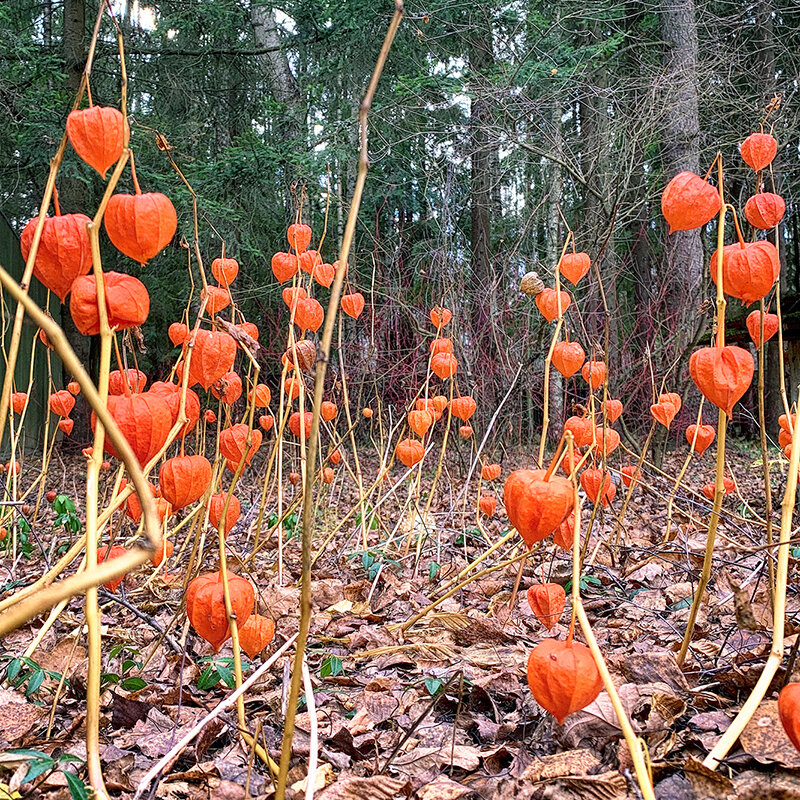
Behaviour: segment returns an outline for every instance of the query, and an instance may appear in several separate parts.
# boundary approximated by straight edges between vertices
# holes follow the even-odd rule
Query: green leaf
[[[323,661],[320,668],[320,677],[324,678],[329,676],[334,677],[343,674],[344,670],[342,661],[339,657],[333,656],[328,656]]]
[[[89,795],[87,787],[79,777],[73,773],[66,771],[64,773],[69,788],[70,794],[73,800],[89,800]]]
[[[44,670],[38,669],[33,674],[31,678],[29,679],[26,690],[26,696],[31,696],[40,688],[46,676]]]
[[[54,768],[57,763],[50,757],[32,760],[23,781],[24,782],[31,782],[44,773]]]
[[[436,577],[439,573],[441,569],[441,565],[434,561],[430,563],[428,572],[430,582],[434,581]]]
[[[120,686],[127,691],[137,691],[147,687],[147,682],[140,677],[136,676],[125,677],[121,682]]]
[[[9,681],[12,681],[16,677],[20,670],[22,665],[20,659],[15,658],[10,662],[7,673]]]
[[[221,664],[217,664],[217,671],[219,676],[225,685],[232,689],[235,685],[235,676],[233,671],[227,667]]]
[[[215,687],[220,682],[220,677],[214,665],[209,665],[201,674],[198,680],[198,688],[202,690],[207,691]]]
[[[423,681],[425,686],[431,696],[435,696],[442,689],[443,685],[443,680],[436,678],[427,678]]]

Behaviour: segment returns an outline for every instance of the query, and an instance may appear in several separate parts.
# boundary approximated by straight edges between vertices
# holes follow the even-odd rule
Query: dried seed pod
[[[535,271],[530,271],[523,276],[520,283],[520,291],[530,296],[536,296],[546,289],[544,283]]]
[[[299,341],[285,352],[282,358],[282,362],[293,366],[296,365],[300,370],[309,371],[313,368],[316,360],[316,346],[312,341],[304,339]]]

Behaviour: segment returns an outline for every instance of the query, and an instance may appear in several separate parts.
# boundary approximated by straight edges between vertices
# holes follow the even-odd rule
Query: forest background
[[[581,314],[568,333],[596,355],[603,348],[608,320],[609,362],[615,395],[625,400],[627,425],[649,422],[649,406],[665,379],[671,391],[683,390],[691,347],[708,341],[714,306],[707,263],[716,243],[708,230],[668,234],[659,210],[659,194],[671,176],[686,169],[705,174],[719,147],[726,166],[726,194],[739,209],[752,191],[737,144],[757,128],[767,106],[779,145],[770,180],[788,205],[778,232],[789,386],[800,381],[800,251],[796,202],[800,172],[797,95],[800,64],[800,5],[769,0],[625,2],[410,0],[370,117],[370,171],[349,269],[349,285],[367,296],[369,322],[345,333],[349,378],[360,396],[402,408],[426,374],[427,309],[436,302],[452,307],[459,367],[481,413],[489,416],[520,371],[497,433],[525,445],[541,423],[543,361],[551,334],[531,300],[517,289],[521,275],[533,269],[550,283],[567,231],[574,229],[577,249],[589,252],[603,279],[586,281],[574,292]],[[256,323],[276,378],[282,345],[280,287],[269,270],[272,253],[286,249],[285,232],[299,202],[317,240],[328,222],[322,257],[335,260],[357,171],[357,110],[393,8],[364,0],[288,0],[280,4],[250,0],[113,0],[126,43],[129,106],[137,170],[145,190],[164,191],[178,209],[178,237],[144,273],[152,303],[139,364],[155,381],[173,349],[166,332],[183,306],[190,280],[182,237],[191,240],[191,196],[156,143],[155,130],[167,138],[172,158],[197,192],[204,258],[219,256],[221,236],[241,265],[236,297],[247,319]],[[5,0],[0,6],[0,207],[10,237],[34,215],[84,65],[94,11],[84,0]],[[104,188],[99,176],[68,150],[57,187],[64,213],[95,208]],[[95,103],[117,105],[120,87],[116,44],[108,27],[102,31],[91,82]],[[779,416],[777,343],[767,344],[767,420]],[[92,362],[92,344],[76,334],[66,307],[51,306],[82,359]],[[551,382],[552,434],[572,401],[555,373]],[[732,300],[728,339],[745,341],[744,308]],[[106,242],[103,258],[109,269],[128,271],[126,259]],[[736,412],[739,428],[755,427],[754,400]],[[693,420],[697,405],[688,402],[681,414]]]

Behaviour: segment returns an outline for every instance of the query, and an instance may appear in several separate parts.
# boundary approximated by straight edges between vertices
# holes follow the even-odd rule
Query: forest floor
[[[371,532],[366,553],[352,537],[354,523],[343,526],[314,565],[312,626],[308,655],[318,730],[317,798],[328,800],[384,800],[404,796],[427,800],[534,798],[635,798],[630,760],[606,693],[560,725],[536,704],[526,683],[526,662],[532,646],[546,637],[565,638],[570,622],[569,591],[562,621],[549,633],[531,612],[524,591],[542,579],[568,585],[572,575],[569,554],[549,541],[528,558],[514,609],[508,612],[517,565],[495,571],[464,587],[405,630],[400,627],[436,599],[442,587],[508,530],[504,512],[477,526],[474,494],[458,504],[460,466],[451,464],[426,520],[399,518],[407,489],[378,509],[382,525]],[[713,774],[700,764],[758,679],[771,645],[764,525],[764,492],[757,450],[733,441],[728,458],[741,494],[725,498],[713,575],[684,670],[675,662],[702,560],[710,502],[679,493],[670,542],[663,543],[670,483],[649,471],[627,510],[619,547],[613,546],[624,489],[594,523],[581,588],[588,615],[634,727],[647,743],[658,797],[668,799],[800,797],[800,757],[782,730],[772,690],[724,764]],[[222,680],[231,680],[231,641],[217,654],[187,626],[181,600],[191,547],[182,547],[180,534],[166,576],[149,566],[128,577],[118,593],[101,592],[106,677],[102,696],[101,755],[111,795],[131,798],[146,771],[229,693]],[[34,796],[52,799],[72,797],[64,770],[80,770],[84,761],[86,650],[82,602],[70,602],[45,638],[0,697],[0,797]],[[151,796],[163,798],[219,798],[270,797],[270,774],[237,738],[235,709],[216,718],[168,770]],[[261,657],[265,659],[298,630],[299,525],[285,547],[283,584],[279,581],[275,541],[248,561],[260,485],[238,487],[244,513],[228,540],[232,570],[249,576],[258,590],[258,611],[275,619],[277,637]],[[292,650],[245,695],[248,725],[278,760]],[[319,509],[316,547],[358,500],[351,486],[335,480]],[[303,797],[313,723],[304,698],[298,713],[290,785]],[[26,557],[4,559],[2,597],[33,580],[45,567],[35,541]],[[1,645],[4,668],[26,649],[45,617],[7,636]],[[791,557],[786,650],[798,642],[800,602],[795,587],[797,560]],[[481,564],[487,568],[508,559],[518,544],[514,536]],[[709,456],[691,465],[698,486],[714,478]],[[43,543],[53,538],[54,513],[47,507],[37,522]],[[775,520],[779,519],[783,480],[775,455]],[[33,763],[45,765],[38,778],[19,787]],[[668,456],[664,471],[677,474],[682,456]],[[521,457],[504,462],[503,473],[531,462]],[[217,563],[214,546],[208,546],[205,570]],[[81,464],[66,463],[63,482]],[[428,535],[416,553],[417,534],[427,528]],[[245,676],[261,662],[246,658]],[[780,669],[773,690],[787,677]],[[396,525],[396,542],[385,544]],[[20,747],[40,755],[19,755]]]

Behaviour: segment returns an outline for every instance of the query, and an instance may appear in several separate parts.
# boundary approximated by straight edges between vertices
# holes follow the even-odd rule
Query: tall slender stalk
[[[395,0],[395,11],[380,52],[366,93],[360,108],[360,147],[358,172],[339,257],[339,262],[330,296],[317,358],[311,432],[308,445],[302,521],[302,563],[299,631],[297,640],[281,748],[281,756],[274,800],[285,800],[298,700],[302,681],[302,665],[305,654],[311,615],[311,553],[314,525],[312,516],[316,458],[320,424],[320,410],[323,398],[324,384],[334,327],[367,174],[369,168],[367,126],[368,115],[386,59],[403,16],[404,8],[402,0]]]
[[[714,546],[724,492],[725,443],[727,420],[727,414],[720,408],[718,415],[717,449],[714,503],[709,524],[703,566],[691,607],[684,637],[676,662],[682,666],[686,657],[691,641],[702,598],[711,576]],[[725,319],[726,303],[723,290],[723,275],[722,271],[726,206],[724,196],[723,167],[721,153],[717,157],[719,191],[721,204],[717,235],[717,253],[716,338],[715,347],[725,347]]]

